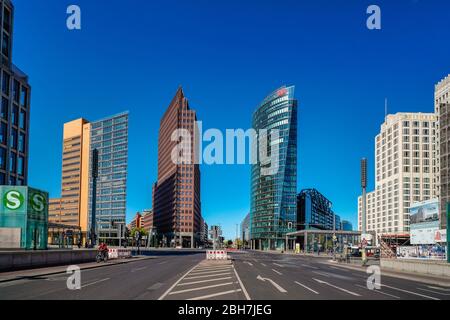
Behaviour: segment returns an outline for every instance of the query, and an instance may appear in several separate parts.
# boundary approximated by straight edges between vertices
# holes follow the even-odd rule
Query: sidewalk
[[[450,287],[450,279],[443,277],[436,276],[430,275],[424,275],[416,273],[404,272],[397,271],[384,268],[385,269],[381,268],[382,275],[392,277],[403,279],[430,284],[437,285],[445,287]],[[350,264],[340,263],[336,261],[329,260],[319,262],[328,265],[332,265],[336,267],[340,267],[359,271],[366,272],[367,267],[359,266],[354,264]]]
[[[66,272],[68,265],[62,266],[48,267],[32,269],[16,271],[6,272],[0,272],[0,283],[36,277],[45,276],[63,273],[67,273]],[[124,259],[118,259],[110,260],[105,263],[90,262],[90,263],[75,264],[81,268],[81,270],[85,270],[103,267],[129,263],[144,260],[150,259],[154,259],[157,257],[141,256]]]

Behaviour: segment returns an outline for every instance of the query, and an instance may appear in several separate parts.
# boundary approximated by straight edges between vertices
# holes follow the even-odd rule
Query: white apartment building
[[[446,204],[450,199],[450,177],[449,179],[450,166],[449,162],[450,156],[450,74],[448,76],[435,85],[435,113],[437,116],[437,139],[439,146],[436,150],[436,159],[437,163],[436,170],[436,192],[440,198],[440,214],[441,228],[446,228]]]
[[[384,234],[409,234],[409,208],[412,203],[431,199],[436,197],[435,180],[435,160],[436,132],[437,116],[433,113],[398,113],[393,115],[388,115],[381,127],[381,132],[375,137],[375,190],[367,193],[366,204],[367,211],[366,224],[367,231],[375,231],[377,235]],[[358,197],[358,227],[361,231],[362,198]]]

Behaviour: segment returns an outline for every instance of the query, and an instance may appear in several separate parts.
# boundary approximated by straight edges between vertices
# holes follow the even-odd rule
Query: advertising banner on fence
[[[411,205],[410,210],[410,243],[414,245],[436,244],[435,235],[439,228],[439,204],[438,199],[431,199],[431,200],[415,203]]]

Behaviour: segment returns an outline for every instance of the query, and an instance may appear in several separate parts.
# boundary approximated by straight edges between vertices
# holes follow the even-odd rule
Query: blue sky
[[[295,85],[299,108],[298,189],[315,187],[331,200],[337,213],[355,224],[359,186],[359,159],[364,156],[369,158],[371,189],[373,185],[373,158],[374,140],[384,116],[384,98],[389,98],[389,111],[432,112],[434,84],[450,72],[450,44],[447,37],[450,26],[450,2],[442,0],[351,1],[249,0],[166,0],[162,1],[132,0],[46,0],[16,0],[13,61],[29,75],[32,88],[29,184],[48,191],[53,198],[60,195],[62,132],[62,123],[82,117],[93,121],[124,110],[130,110],[128,204],[128,220],[139,210],[151,207],[151,187],[157,175],[157,142],[159,121],[180,84],[205,128],[250,128],[253,109],[267,94],[283,84]],[[227,237],[234,237],[236,226],[249,210],[249,166],[202,166],[202,213],[209,224],[221,224]],[[66,7],[71,4],[80,5],[82,12],[82,31],[69,31],[66,27]],[[382,9],[382,30],[371,31],[366,28],[366,7],[377,3]]]

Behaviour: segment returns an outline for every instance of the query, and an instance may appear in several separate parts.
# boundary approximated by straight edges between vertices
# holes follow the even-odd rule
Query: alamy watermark
[[[66,269],[66,273],[70,275],[67,279],[66,284],[68,289],[71,290],[80,290],[81,288],[81,271],[79,266],[75,265],[71,265]]]
[[[370,5],[367,9],[366,13],[370,15],[367,19],[366,24],[367,28],[370,30],[380,30],[381,28],[381,8],[377,5]]]
[[[366,269],[366,273],[370,275],[367,279],[366,284],[368,289],[371,290],[380,290],[381,288],[381,271],[380,267],[375,265],[371,265]]]
[[[81,8],[77,5],[70,5],[69,7],[68,5],[66,12],[69,16],[68,16],[66,21],[66,25],[69,30],[81,30]]]

